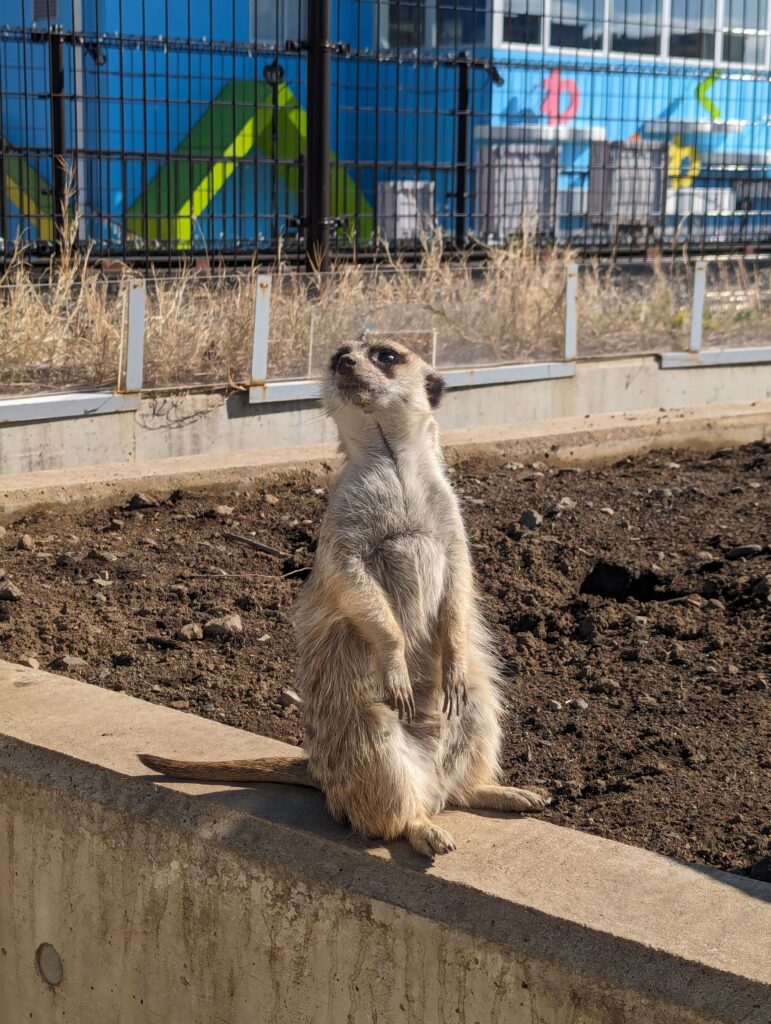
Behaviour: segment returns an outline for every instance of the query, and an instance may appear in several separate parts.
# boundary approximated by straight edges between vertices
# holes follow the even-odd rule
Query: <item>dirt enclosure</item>
[[[503,662],[507,719],[504,765],[508,781],[547,789],[553,797],[546,819],[685,859],[771,881],[771,690],[768,673],[771,648],[771,446],[758,445],[710,454],[661,452],[603,467],[572,469],[510,463],[492,453],[456,458],[449,471],[464,503],[484,604]],[[299,713],[293,701],[290,604],[312,566],[315,537],[325,505],[328,476],[308,470],[248,493],[141,495],[114,509],[38,513],[9,525],[0,542],[0,654],[9,660],[28,660],[109,688],[299,744]]]

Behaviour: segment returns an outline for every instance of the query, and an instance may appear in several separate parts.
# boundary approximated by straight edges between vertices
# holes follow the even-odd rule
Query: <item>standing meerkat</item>
[[[500,708],[497,667],[479,609],[461,510],[445,472],[433,410],[438,405],[445,384],[418,356],[397,344],[372,344],[366,339],[342,346],[333,357],[323,387],[324,406],[338,427],[343,465],[330,490],[327,511],[320,530],[313,571],[294,604],[293,618],[297,647],[297,682],[302,698],[305,756],[197,763],[140,755],[143,764],[171,776],[216,781],[264,781],[300,784],[322,789],[331,814],[365,836],[387,840],[405,837],[416,851],[429,857],[454,850],[452,836],[431,819],[446,806],[515,812],[540,811],[546,802],[538,793],[499,784]]]

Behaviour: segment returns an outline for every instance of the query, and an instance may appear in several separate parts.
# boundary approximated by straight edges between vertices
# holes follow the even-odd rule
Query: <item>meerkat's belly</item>
[[[434,632],[443,593],[446,570],[446,552],[439,540],[431,534],[411,531],[383,538],[372,553],[369,562],[372,573],[391,599],[392,605],[408,640],[419,641]]]

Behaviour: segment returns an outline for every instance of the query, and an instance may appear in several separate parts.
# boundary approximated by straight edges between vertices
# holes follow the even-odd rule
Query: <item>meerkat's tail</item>
[[[200,781],[227,782],[264,782],[292,784],[317,789],[321,788],[308,771],[308,758],[301,756],[279,757],[267,757],[255,759],[222,761],[193,761],[177,760],[140,753],[137,758],[148,768],[171,777]]]

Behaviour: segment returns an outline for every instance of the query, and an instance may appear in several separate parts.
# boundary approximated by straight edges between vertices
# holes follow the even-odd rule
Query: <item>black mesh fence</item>
[[[768,0],[234,0],[169,0],[84,4],[79,0],[25,0],[6,4],[0,32],[0,234],[5,255],[22,248],[33,258],[51,254],[65,230],[100,256],[160,263],[219,257],[229,261],[276,260],[318,265],[331,255],[364,261],[440,248],[447,254],[518,242],[569,247],[580,253],[743,252],[771,249],[771,101]]]

